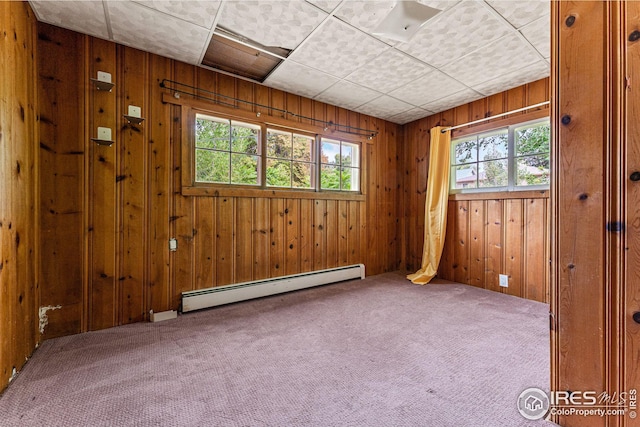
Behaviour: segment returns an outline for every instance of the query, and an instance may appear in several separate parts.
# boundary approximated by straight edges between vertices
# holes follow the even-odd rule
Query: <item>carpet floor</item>
[[[141,323],[45,341],[0,398],[0,426],[35,426],[510,426],[554,426],[546,421],[527,421],[517,412],[516,403],[519,393],[529,387],[549,388],[549,352],[548,305],[458,284],[413,285],[396,272],[182,315],[177,319],[156,323]]]

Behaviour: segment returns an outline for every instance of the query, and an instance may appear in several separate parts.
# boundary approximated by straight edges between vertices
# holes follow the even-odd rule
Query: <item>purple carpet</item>
[[[166,322],[137,324],[45,341],[0,398],[0,426],[31,426],[495,426],[552,426],[545,421],[526,421],[517,411],[516,400],[522,390],[529,387],[549,388],[549,352],[548,305],[462,285],[441,284],[413,285],[400,274],[391,273],[187,314]]]

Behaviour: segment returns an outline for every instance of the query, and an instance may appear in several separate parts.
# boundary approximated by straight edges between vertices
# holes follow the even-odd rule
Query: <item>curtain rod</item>
[[[164,78],[159,84],[160,87],[167,89],[176,93],[180,93],[192,96],[196,98],[207,100],[234,108],[238,108],[234,105],[214,98],[221,98],[237,102],[241,102],[250,105],[282,113],[285,118],[287,115],[310,121],[315,123],[319,123],[326,128],[333,127],[337,131],[360,136],[365,137],[370,140],[378,135],[378,131],[359,127],[339,124],[332,121],[326,121],[294,113],[286,110],[241,99],[200,88],[168,79]],[[204,92],[215,96],[213,98],[200,95],[198,92]],[[190,89],[192,91],[186,91],[175,87],[180,86]]]
[[[517,109],[507,112],[488,117],[465,123],[454,126],[448,127],[441,130],[441,133],[443,133],[467,126],[479,123],[508,115],[527,110],[547,105],[551,102],[550,101],[546,101],[537,104]]]

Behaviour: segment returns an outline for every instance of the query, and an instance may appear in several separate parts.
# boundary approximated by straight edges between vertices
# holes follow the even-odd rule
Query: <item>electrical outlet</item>
[[[169,240],[169,250],[172,251],[177,251],[177,245],[178,247],[177,239],[173,238],[172,238],[170,239]]]
[[[500,274],[499,277],[499,286],[507,288],[508,286],[508,275]]]

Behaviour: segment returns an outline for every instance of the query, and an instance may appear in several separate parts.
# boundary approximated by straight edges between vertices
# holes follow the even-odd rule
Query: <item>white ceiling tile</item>
[[[444,67],[441,70],[468,86],[472,86],[485,81],[489,78],[495,78],[536,62],[540,59],[534,49],[517,34],[511,34]]]
[[[365,114],[384,119],[387,119],[391,117],[415,108],[413,106],[404,102],[388,96],[382,94],[382,96],[371,101],[359,107],[356,111]]]
[[[512,24],[516,28],[520,28],[528,23],[546,15],[550,14],[550,0],[491,0],[487,3]]]
[[[525,37],[545,59],[550,57],[550,46],[551,42],[550,35],[550,16],[546,15],[524,27],[520,31]]]
[[[445,74],[437,70],[433,70],[419,79],[412,82],[389,93],[393,97],[403,100],[414,105],[423,105],[426,103],[437,100],[461,91],[466,88],[466,86]]]
[[[362,105],[381,95],[380,93],[364,87],[342,80],[337,83],[318,95],[315,99],[327,103],[353,110]]]
[[[349,75],[346,79],[350,81],[376,90],[383,93],[389,92],[397,88],[418,78],[428,72],[432,70],[432,68],[396,50],[389,49],[373,60]]]
[[[332,19],[316,32],[299,48],[294,51],[290,58],[300,63],[342,78],[372,60],[385,50],[388,46],[374,38],[355,29],[335,18]]]
[[[135,0],[135,2],[189,22],[209,29],[212,26],[220,4],[220,0],[190,0],[186,1],[172,0]]]
[[[119,43],[136,47],[136,48],[165,56],[171,57],[188,63],[197,64],[203,48],[208,38],[208,30],[190,23],[129,1],[115,1],[108,3],[108,8],[114,40]]]
[[[432,112],[421,108],[415,108],[391,117],[388,119],[392,122],[400,124],[405,124],[428,116],[433,114]]]
[[[334,77],[316,70],[303,66],[288,60],[281,63],[278,67],[267,79],[264,83],[268,86],[287,91],[304,96],[312,98],[334,84],[339,80]]]
[[[465,90],[438,100],[427,103],[421,106],[422,108],[436,113],[468,103],[483,97],[483,95],[470,89],[465,89]]]
[[[495,79],[490,80],[473,86],[473,89],[487,96],[516,87],[527,83],[541,79],[550,75],[549,64],[545,61],[541,60],[537,62],[521,69],[519,69]]]
[[[333,11],[341,2],[343,0],[306,0],[307,2],[312,4],[321,9],[329,13]]]
[[[307,2],[292,0],[263,0],[259,1],[230,1],[224,3],[218,25],[266,46],[282,47],[288,49],[294,49],[326,18],[327,14]]]
[[[29,1],[32,7],[40,20],[47,23],[104,39],[109,39],[109,35],[103,6],[102,2],[92,1],[80,1],[76,2],[62,1]]]
[[[400,43],[395,47],[430,64],[437,68],[451,62],[476,49],[513,31],[514,30],[476,1],[462,1],[452,8],[440,14],[426,23],[423,27],[409,43]]]

